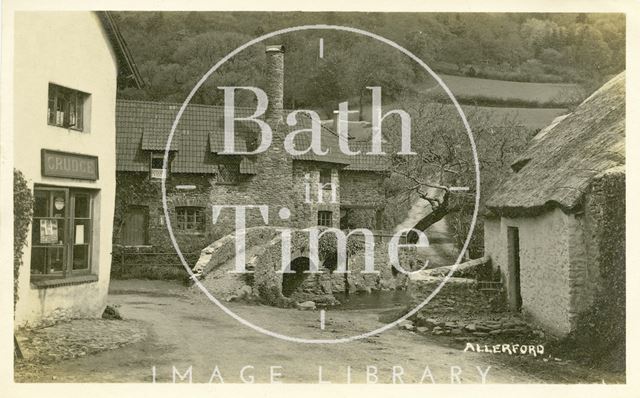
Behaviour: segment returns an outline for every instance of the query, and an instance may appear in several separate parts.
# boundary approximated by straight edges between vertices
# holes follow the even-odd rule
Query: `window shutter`
[[[48,123],[51,124],[55,124],[55,117],[56,111],[55,104],[56,106],[55,97],[55,87],[50,86],[49,90],[48,107]]]
[[[81,95],[76,95],[76,120],[75,124],[78,129],[83,129],[83,110],[84,100]]]

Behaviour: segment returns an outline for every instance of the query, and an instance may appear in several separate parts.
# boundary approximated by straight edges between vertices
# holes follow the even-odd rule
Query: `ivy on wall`
[[[14,223],[14,310],[18,297],[18,282],[19,272],[22,262],[23,249],[27,240],[27,236],[33,213],[33,195],[21,171],[14,169],[13,189]]]
[[[137,205],[149,202],[161,197],[161,188],[159,183],[149,180],[147,173],[142,173],[136,174],[130,173],[124,174],[118,173],[116,176],[116,201],[114,213],[114,218],[113,239],[116,240],[120,233],[128,207],[133,205]]]
[[[626,302],[625,209],[625,176],[623,172],[607,175],[595,181],[592,186],[590,207],[593,214],[597,214],[598,227],[595,236],[598,249],[598,256],[595,260],[599,267],[600,280],[593,303],[589,309],[579,315],[576,329],[566,341],[579,357],[583,357],[594,365],[611,370],[624,371],[626,352],[625,348],[626,332]]]

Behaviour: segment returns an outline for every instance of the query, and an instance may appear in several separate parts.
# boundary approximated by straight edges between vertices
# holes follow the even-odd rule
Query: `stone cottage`
[[[501,272],[511,308],[523,312],[554,334],[565,335],[575,328],[578,315],[590,307],[604,275],[603,270],[619,269],[624,273],[625,223],[625,77],[624,72],[611,80],[589,97],[573,112],[557,120],[538,134],[528,148],[512,165],[512,173],[487,202],[489,213],[484,222],[485,251],[491,258],[494,268]]]
[[[115,196],[116,142],[115,119],[117,85],[140,87],[142,82],[124,41],[112,16],[106,12],[16,12],[15,17],[14,96],[13,105],[14,168],[22,172],[34,197],[33,217],[23,255],[17,283],[16,326],[33,326],[56,319],[74,317],[100,317],[105,307],[110,277],[113,219]]]
[[[210,205],[269,205],[269,225],[302,228],[318,225],[349,228],[360,226],[375,229],[375,221],[380,218],[385,194],[382,183],[388,168],[385,157],[369,155],[346,156],[339,149],[338,135],[328,126],[322,126],[322,147],[330,152],[322,157],[311,153],[294,157],[283,149],[284,136],[292,131],[310,127],[311,119],[304,113],[297,114],[298,124],[292,127],[282,122],[274,129],[272,143],[268,150],[260,154],[243,156],[223,154],[224,120],[224,107],[190,104],[183,114],[171,143],[166,181],[169,210],[174,233],[183,251],[197,251],[236,230],[232,210],[223,211],[216,223],[212,223]],[[180,106],[175,104],[141,101],[119,100],[117,106],[117,175],[118,185],[114,242],[124,246],[153,246],[167,249],[171,247],[164,220],[160,187],[164,151],[172,124]],[[267,74],[265,91],[270,101],[264,119],[283,121],[284,51],[281,46],[268,46],[266,50]],[[236,148],[247,152],[254,149],[259,135],[254,123],[236,123]],[[366,221],[366,226],[354,219],[349,224],[342,220],[350,209],[357,209],[368,214],[358,219]],[[247,227],[262,226],[264,222],[259,212],[249,210],[247,214]],[[299,149],[308,147],[310,136],[296,135],[295,147]],[[283,207],[291,209],[290,220],[281,220],[277,211]],[[250,116],[255,109],[236,109],[236,116]],[[319,201],[317,186],[320,182],[323,187]],[[306,197],[305,186],[310,186],[310,200]],[[363,143],[353,143],[352,150]]]

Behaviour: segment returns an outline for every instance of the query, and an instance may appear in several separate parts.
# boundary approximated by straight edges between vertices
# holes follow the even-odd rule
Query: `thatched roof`
[[[487,201],[487,208],[495,215],[513,217],[534,215],[553,207],[558,207],[567,213],[575,211],[580,207],[584,194],[593,178],[604,171],[625,164],[625,74],[622,72],[603,86],[577,107],[575,111],[563,118],[559,118],[537,135],[528,148],[512,165],[512,173]]]

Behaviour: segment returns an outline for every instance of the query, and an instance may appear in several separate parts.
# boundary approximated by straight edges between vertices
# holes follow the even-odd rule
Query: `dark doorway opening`
[[[290,270],[295,273],[283,273],[282,292],[285,297],[290,297],[302,284],[308,274],[304,273],[304,272],[309,270],[310,259],[306,257],[298,257],[291,262],[290,266]]]
[[[520,311],[522,306],[521,290],[520,283],[520,258],[519,235],[519,231],[517,227],[508,227],[507,231],[508,247],[508,300],[511,308],[516,311]]]
[[[130,206],[127,208],[121,232],[121,244],[127,246],[135,246],[146,245],[148,242],[148,215],[149,211],[147,206]]]

